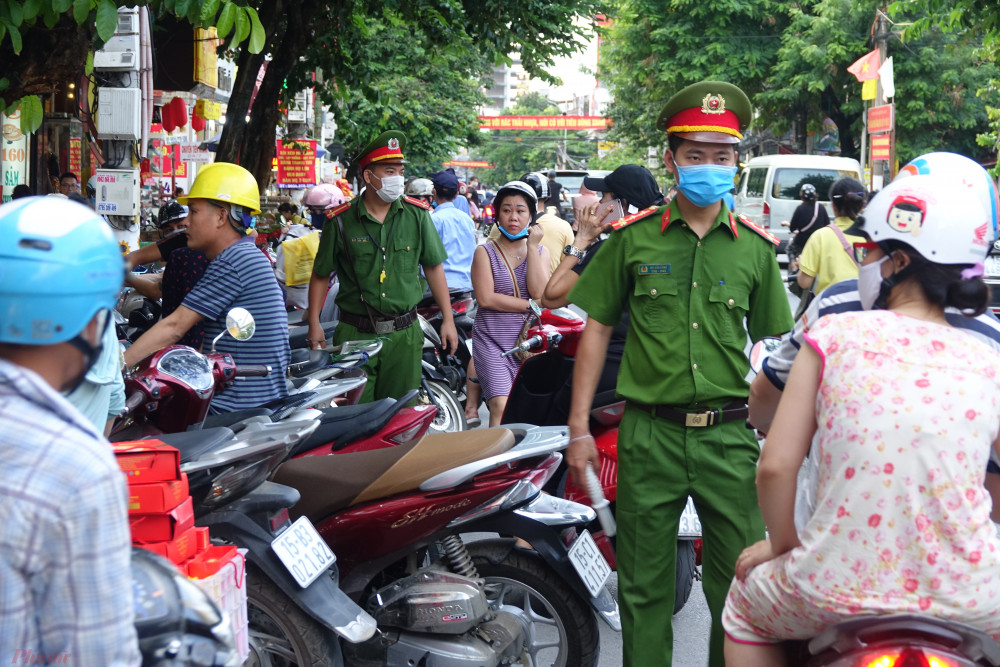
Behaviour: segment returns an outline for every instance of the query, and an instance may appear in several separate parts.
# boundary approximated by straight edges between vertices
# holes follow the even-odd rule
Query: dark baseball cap
[[[612,193],[640,209],[644,209],[657,204],[664,198],[651,172],[643,166],[632,164],[626,164],[620,166],[603,178],[585,177],[582,183],[588,188],[597,192],[606,193]]]
[[[453,169],[449,168],[430,175],[430,178],[434,186],[439,189],[452,190],[457,190],[459,186],[459,181]]]

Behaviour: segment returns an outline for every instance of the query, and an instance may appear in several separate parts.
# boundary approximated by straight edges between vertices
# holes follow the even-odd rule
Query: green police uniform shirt
[[[626,399],[647,404],[665,404],[683,408],[720,407],[734,397],[747,397],[749,364],[745,352],[747,330],[753,340],[785,333],[793,323],[773,244],[759,232],[734,218],[724,203],[714,224],[701,240],[684,221],[675,201],[612,233],[568,297],[598,322],[610,326],[618,323],[626,306],[631,316],[617,387],[618,393]]]
[[[448,257],[427,209],[402,198],[392,203],[383,224],[368,214],[362,196],[357,196],[348,204],[332,211],[341,218],[357,278],[363,289],[365,301],[385,314],[400,315],[412,309],[423,296],[419,266],[431,267],[440,264]],[[341,309],[357,316],[368,315],[359,297],[358,286],[350,269],[344,267],[348,261],[335,214],[325,221],[313,269],[316,275],[325,276],[337,269],[340,287],[336,302]],[[381,248],[386,248],[385,279],[380,281],[383,265]]]

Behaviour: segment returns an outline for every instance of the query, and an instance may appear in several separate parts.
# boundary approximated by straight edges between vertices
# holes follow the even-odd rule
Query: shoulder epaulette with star
[[[776,246],[780,244],[780,240],[766,230],[759,226],[743,215],[737,215],[736,217],[741,223],[755,232]]]
[[[431,208],[427,202],[407,196],[404,196],[404,201],[410,204],[418,206],[426,210],[430,210]]]
[[[333,218],[347,210],[350,206],[350,201],[332,209],[328,209],[326,212],[326,216],[329,220]]]
[[[612,229],[613,230],[617,231],[635,222],[648,216],[657,210],[657,206],[653,206],[629,215],[610,224]]]

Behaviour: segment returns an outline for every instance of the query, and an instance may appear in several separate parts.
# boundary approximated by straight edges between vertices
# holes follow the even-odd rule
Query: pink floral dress
[[[990,518],[991,500],[983,485],[989,452],[1000,428],[1000,355],[964,331],[884,311],[869,311],[823,317],[806,338],[824,360],[817,401],[819,475],[816,512],[799,535],[802,546],[753,569],[745,582],[733,581],[723,614],[723,626],[735,641],[761,642],[812,637],[827,626],[863,613],[921,613],[974,625],[1000,640],[1000,542]]]

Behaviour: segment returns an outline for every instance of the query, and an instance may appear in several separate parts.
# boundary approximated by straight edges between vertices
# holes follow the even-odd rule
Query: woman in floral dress
[[[966,183],[928,176],[916,176],[891,182],[866,208],[863,230],[869,241],[854,245],[860,262],[859,292],[865,311],[828,316],[813,325],[793,367],[759,463],[757,479],[759,502],[771,537],[746,549],[740,557],[723,615],[727,664],[744,666],[785,664],[780,640],[810,638],[831,625],[861,614],[919,613],[973,625],[1000,640],[1000,542],[990,519],[991,499],[983,485],[987,461],[1000,433],[1000,356],[977,339],[946,324],[944,307],[957,307],[967,314],[982,314],[990,300],[981,265],[996,230]],[[816,512],[800,533],[793,522],[796,473],[817,434],[819,475]]]

